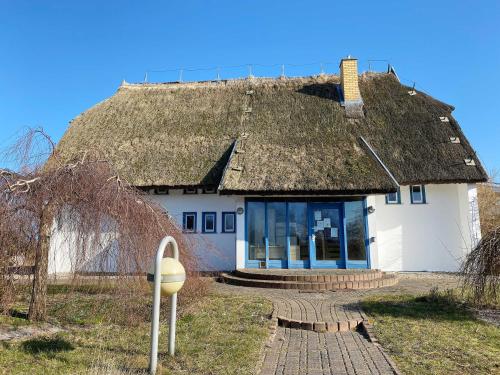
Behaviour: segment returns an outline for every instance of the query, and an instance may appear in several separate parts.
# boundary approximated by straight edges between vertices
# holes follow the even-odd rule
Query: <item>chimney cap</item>
[[[348,55],[348,56],[341,59],[339,66],[340,67],[344,61],[357,61],[358,59],[354,57],[353,57],[350,55]]]

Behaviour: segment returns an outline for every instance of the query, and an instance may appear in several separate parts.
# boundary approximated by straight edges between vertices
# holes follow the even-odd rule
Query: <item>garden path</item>
[[[431,287],[449,288],[457,286],[457,278],[446,274],[412,273],[401,275],[399,284],[383,288],[367,290],[308,293],[291,290],[265,289],[234,286],[223,284],[217,284],[216,289],[222,292],[240,294],[249,293],[262,295],[273,301],[274,308],[273,317],[279,322],[274,339],[267,346],[259,375],[345,375],[374,374],[381,375],[399,373],[392,361],[377,342],[372,341],[359,325],[366,318],[361,309],[359,302],[367,296],[381,294],[412,294],[428,292]]]

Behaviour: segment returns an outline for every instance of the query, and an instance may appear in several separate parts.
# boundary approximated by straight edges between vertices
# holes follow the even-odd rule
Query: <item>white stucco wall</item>
[[[114,234],[105,232],[101,233],[99,241],[94,241],[90,240],[88,248],[84,251],[80,248],[78,253],[75,244],[77,240],[76,234],[69,230],[67,225],[54,223],[51,236],[49,255],[48,270],[49,274],[67,274],[77,272],[117,272],[118,254]],[[91,247],[90,243],[97,246]]]
[[[426,185],[426,204],[411,204],[409,186],[401,186],[401,204],[390,205],[386,204],[384,194],[369,198],[369,204],[374,205],[376,209],[375,213],[369,215],[370,231],[370,236],[376,236],[375,243],[371,245],[371,253],[372,267],[390,271],[457,271],[464,257],[480,238],[479,219],[476,200],[477,194],[475,185],[459,184],[445,184],[441,185]]]
[[[151,195],[150,198],[158,203],[165,208],[169,215],[182,227],[183,216],[183,212],[197,212],[197,233],[185,235],[188,240],[195,250],[198,256],[201,270],[205,271],[216,270],[235,270],[237,261],[236,256],[237,241],[236,233],[222,233],[222,212],[230,211],[236,212],[237,207],[244,207],[244,198],[236,196],[226,196],[215,194],[200,194],[201,190],[196,194],[183,194],[182,190],[170,190],[168,195]],[[216,212],[216,233],[206,234],[202,233],[202,212]],[[243,246],[240,241],[244,241],[244,214],[240,215],[236,215],[236,223],[237,233],[243,233],[243,237],[238,240],[239,247]],[[238,263],[244,261],[244,259],[238,259]]]
[[[477,191],[475,185],[460,184],[426,185],[426,204],[411,204],[408,186],[401,186],[401,205],[386,205],[384,195],[367,196],[367,205],[375,207],[375,212],[368,215],[369,237],[375,237],[375,241],[370,244],[370,267],[390,271],[456,271],[464,257],[481,237],[477,204]],[[171,190],[167,195],[149,195],[150,199],[159,203],[181,227],[183,218],[183,212],[197,212],[197,234],[185,234],[199,257],[201,270],[231,270],[245,267],[245,214],[236,214],[236,233],[222,233],[222,211],[236,212],[239,207],[245,208],[243,196],[221,196],[216,194],[184,195],[181,190]],[[65,237],[54,228],[49,257],[49,273],[66,273],[74,271],[74,264],[83,262],[75,262],[71,237]],[[202,212],[217,212],[217,230],[215,234],[202,234]],[[84,262],[84,271],[101,271],[102,258],[99,254],[103,251],[98,249]],[[110,271],[114,268],[110,262]]]

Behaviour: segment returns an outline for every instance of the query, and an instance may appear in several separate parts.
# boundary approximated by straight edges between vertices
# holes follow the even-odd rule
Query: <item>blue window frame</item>
[[[222,233],[235,233],[236,231],[236,216],[235,212],[222,212]]]
[[[370,268],[370,241],[367,214],[368,210],[366,199],[356,201],[343,201],[336,199],[328,199],[318,202],[315,198],[279,199],[251,198],[245,200],[245,267],[251,268]],[[317,244],[312,243],[311,220],[315,218],[313,209],[319,205],[324,205],[328,208],[337,210],[339,215],[338,232],[342,256],[340,260],[326,260],[320,264],[317,260],[316,248]],[[285,257],[281,256],[279,236],[283,222],[277,203],[285,203]],[[296,238],[298,229],[306,231],[305,244],[299,259],[299,242]],[[294,211],[296,204],[302,205],[304,220],[298,220]],[[331,217],[329,223],[323,222],[323,226],[331,225]],[[296,228],[303,225],[305,228]]]
[[[400,189],[398,188],[396,192],[386,194],[385,197],[386,204],[401,204],[401,198]]]
[[[184,212],[183,215],[183,231],[187,233],[194,233],[196,232],[197,224],[197,213],[195,212]]]
[[[203,212],[202,215],[202,233],[216,233],[216,212]]]
[[[410,187],[410,191],[411,203],[414,204],[425,204],[426,202],[425,186],[423,185],[411,185]]]

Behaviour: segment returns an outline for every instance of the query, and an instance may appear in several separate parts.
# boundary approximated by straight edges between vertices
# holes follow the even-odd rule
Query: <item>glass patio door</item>
[[[344,235],[344,229],[341,204],[333,203],[312,203],[309,207],[309,231],[311,264],[312,268],[345,268]]]

